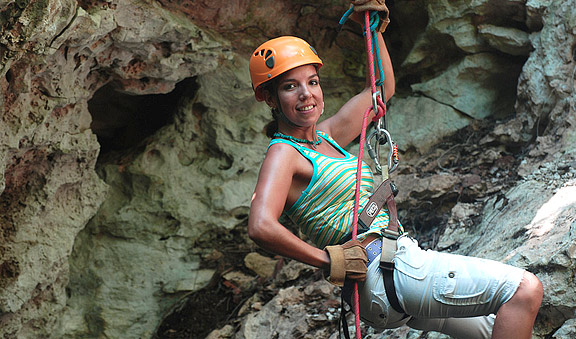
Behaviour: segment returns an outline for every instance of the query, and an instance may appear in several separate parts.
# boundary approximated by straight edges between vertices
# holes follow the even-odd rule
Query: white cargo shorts
[[[411,317],[420,320],[434,318],[458,318],[484,316],[497,313],[498,309],[514,295],[521,281],[524,270],[495,261],[421,249],[418,245],[417,241],[407,236],[402,236],[396,241],[398,246],[394,260],[395,265],[394,280],[397,296],[401,306],[409,317],[395,311],[390,305],[387,298],[381,271],[379,267],[379,254],[369,263],[366,281],[359,283],[360,313],[361,319],[367,324],[378,329],[399,327],[409,321]],[[369,243],[366,250],[375,250]]]

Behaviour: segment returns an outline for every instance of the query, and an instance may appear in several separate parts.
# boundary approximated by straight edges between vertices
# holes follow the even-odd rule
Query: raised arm
[[[362,92],[353,97],[344,105],[340,109],[335,115],[318,124],[318,128],[330,134],[341,146],[345,146],[355,139],[360,133],[364,114],[367,109],[372,106],[372,97],[369,74],[367,73],[366,85]],[[385,97],[383,98],[386,102],[395,93],[395,80],[391,60],[385,43],[381,33],[377,33],[382,64],[385,74],[384,87]],[[371,118],[375,115],[372,111]]]

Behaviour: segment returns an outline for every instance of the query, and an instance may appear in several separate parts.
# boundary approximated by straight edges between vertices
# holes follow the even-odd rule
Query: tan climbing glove
[[[349,278],[355,280],[364,281],[366,277],[367,267],[367,255],[364,247],[358,240],[352,240],[340,245],[328,246],[324,249],[328,252],[330,259],[330,274],[328,278],[328,281],[337,286],[343,286],[345,278]]]
[[[376,31],[380,32],[384,32],[386,28],[390,21],[389,16],[389,10],[385,3],[385,0],[352,0],[351,2],[354,7],[354,12],[373,11],[377,11],[380,17],[380,21]]]

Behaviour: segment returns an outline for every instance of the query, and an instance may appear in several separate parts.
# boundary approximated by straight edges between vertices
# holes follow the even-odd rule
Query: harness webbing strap
[[[394,189],[390,180],[388,179],[382,182],[370,198],[359,217],[359,221],[358,221],[363,228],[369,228],[373,221],[377,216],[379,212],[386,203],[388,205],[389,219],[388,230],[397,233],[399,228],[399,224],[396,205],[394,199]]]
[[[388,207],[389,223],[382,239],[381,254],[379,266],[382,272],[386,295],[391,306],[397,313],[405,313],[399,302],[396,292],[393,278],[394,268],[394,264],[393,260],[397,246],[396,242],[399,232],[399,225],[396,205],[394,199],[394,194],[395,188],[389,179],[385,179],[371,196],[359,218],[359,222],[363,227],[368,228],[376,217],[385,203]]]
[[[341,337],[340,332],[341,334],[340,328],[342,328],[342,331],[344,335],[345,339],[350,339],[350,333],[349,335],[348,325],[346,320],[346,316],[349,311],[350,310],[346,310],[344,306],[345,304],[344,298],[341,296],[341,308],[340,319],[339,334],[338,338],[340,338]]]
[[[397,296],[393,278],[394,266],[394,262],[385,263],[389,265],[385,265],[382,261],[379,266],[382,271],[384,284],[387,298],[389,302],[391,307],[398,313],[405,314],[405,313],[400,304]]]

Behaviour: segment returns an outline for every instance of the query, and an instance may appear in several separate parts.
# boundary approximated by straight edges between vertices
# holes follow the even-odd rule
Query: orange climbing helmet
[[[322,66],[322,62],[314,48],[301,38],[290,36],[282,36],[268,41],[259,46],[254,52],[250,58],[249,67],[252,84],[257,101],[263,101],[262,93],[257,88],[265,82],[272,79],[289,70],[303,65],[312,64],[316,64],[318,70]]]

